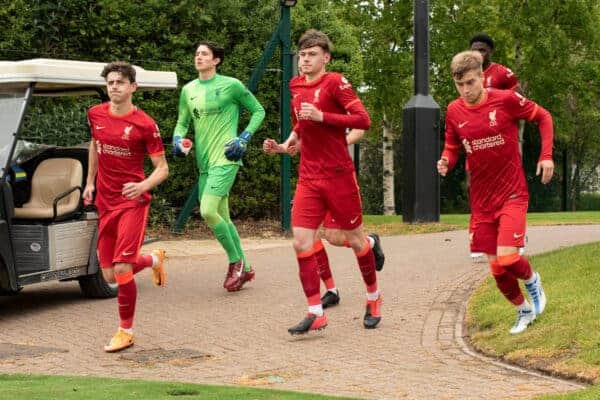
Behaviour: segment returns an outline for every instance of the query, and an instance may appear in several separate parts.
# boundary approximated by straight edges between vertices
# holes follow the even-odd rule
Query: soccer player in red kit
[[[323,309],[337,305],[340,301],[339,291],[336,285],[332,274],[328,257],[323,245],[320,234],[318,234],[313,247],[317,261],[319,275],[325,286],[326,292],[321,298],[321,301]],[[325,238],[330,244],[340,247],[351,247],[341,227],[328,211],[324,219],[323,225]],[[283,144],[278,144],[274,139],[265,139],[263,143],[263,151],[268,154],[288,154],[293,156],[300,152],[301,143],[295,134],[290,136]],[[377,271],[381,271],[385,262],[385,255],[381,246],[381,241],[379,237],[376,233],[371,233],[365,236],[374,252]],[[364,136],[365,131],[360,129],[351,129],[346,136],[346,145],[352,145],[358,143]]]
[[[380,309],[381,297],[378,291],[374,253],[363,231],[361,200],[353,164],[346,146],[346,128],[357,129],[368,129],[370,125],[368,113],[354,92],[350,83],[340,74],[326,72],[326,66],[330,59],[331,42],[325,33],[310,29],[302,35],[298,44],[299,63],[302,73],[290,82],[294,128],[286,142],[293,142],[294,138],[300,139],[302,144],[298,179],[292,210],[293,244],[299,267],[300,280],[308,303],[308,313],[300,323],[287,330],[293,335],[324,328],[327,324],[320,298],[320,281],[316,253],[321,250],[314,248],[318,230],[328,212],[340,226],[356,256],[367,290],[367,304],[363,323],[366,328],[375,328],[381,319]]]
[[[464,148],[471,172],[471,183],[469,197],[471,208],[471,250],[487,253],[491,271],[502,294],[517,307],[517,320],[510,330],[512,334],[520,333],[544,311],[546,300],[539,273],[534,271],[526,258],[519,255],[518,248],[523,246],[529,195],[518,146],[518,120],[523,119],[536,122],[539,128],[542,144],[537,169],[543,184],[547,184],[552,178],[554,167],[552,159],[553,127],[551,115],[542,107],[512,90],[488,90],[483,87],[482,55],[475,51],[466,51],[456,55],[451,62],[452,75],[460,97],[448,105],[446,116],[445,147],[436,168],[443,177],[455,166],[461,148]],[[525,299],[519,287],[519,279],[524,280],[533,305]]]
[[[152,267],[154,284],[162,287],[165,283],[164,261],[166,253],[162,250],[155,250],[149,255],[138,255],[143,239],[151,198],[149,191],[168,177],[168,167],[159,130],[154,120],[132,103],[132,97],[137,87],[135,69],[128,63],[118,61],[106,65],[100,75],[105,78],[110,101],[90,108],[87,114],[92,136],[89,151],[89,165],[86,185],[83,195],[84,200],[91,202],[96,192],[95,203],[98,210],[99,221],[97,250],[99,263],[106,281],[118,284],[118,307],[120,319],[119,329],[104,350],[108,352],[118,351],[133,345],[134,340],[132,329],[137,293],[134,274],[148,267]],[[144,174],[143,164],[146,153],[150,157],[155,170],[146,178]]]
[[[520,91],[519,81],[513,71],[507,67],[501,64],[492,62],[492,57],[495,44],[491,37],[482,33],[472,37],[470,41],[471,50],[480,52],[483,58],[483,84],[484,88],[491,88]]]
[[[484,88],[491,88],[517,91],[523,94],[517,78],[513,71],[509,68],[501,64],[492,62],[492,57],[495,46],[493,39],[485,33],[481,33],[473,36],[470,40],[470,47],[472,51],[477,51],[482,55],[483,61],[483,84]],[[521,145],[523,138],[524,124],[520,122],[519,131],[519,140]],[[465,165],[467,184],[467,188],[470,183],[469,168],[468,163]],[[471,257],[476,258],[485,255],[482,253],[471,253]],[[520,247],[518,252],[522,255],[524,252],[524,247]]]

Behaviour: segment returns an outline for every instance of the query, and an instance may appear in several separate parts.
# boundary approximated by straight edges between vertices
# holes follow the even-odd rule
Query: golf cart
[[[95,95],[106,101],[105,82],[100,74],[105,64],[101,63],[46,59],[35,59],[15,62],[0,61],[0,294],[16,294],[23,286],[40,282],[78,280],[84,296],[100,298],[115,297],[118,286],[106,284],[99,267],[96,252],[97,230],[97,214],[93,207],[83,205],[82,192],[86,184],[88,157],[87,144],[64,147],[50,143],[35,143],[21,139],[25,119],[34,96],[66,96]],[[138,90],[176,89],[177,79],[174,72],[147,71],[136,66]]]

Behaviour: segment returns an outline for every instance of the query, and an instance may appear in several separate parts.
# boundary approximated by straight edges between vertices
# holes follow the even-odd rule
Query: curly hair
[[[108,64],[104,67],[101,73],[101,75],[105,80],[109,73],[114,72],[119,72],[124,77],[128,78],[131,83],[136,82],[136,71],[134,67],[130,63],[123,61],[116,61]]]

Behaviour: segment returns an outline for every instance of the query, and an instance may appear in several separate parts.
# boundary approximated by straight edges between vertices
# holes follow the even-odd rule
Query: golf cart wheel
[[[82,291],[85,296],[91,298],[111,298],[117,296],[118,292],[118,288],[117,284],[108,284],[105,280],[99,267],[96,273],[78,278],[79,284]]]

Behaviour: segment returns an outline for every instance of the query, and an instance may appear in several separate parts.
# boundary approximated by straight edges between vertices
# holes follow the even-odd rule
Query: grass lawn
[[[367,231],[375,230],[381,235],[390,235],[438,232],[461,229],[467,229],[469,221],[469,214],[441,214],[439,223],[415,224],[406,224],[402,222],[402,216],[365,215],[364,220],[365,226]],[[562,212],[540,213],[528,213],[528,226],[556,225],[583,224],[600,224],[600,211],[584,211],[580,212]]]
[[[535,400],[596,400],[600,399],[600,385],[596,385],[588,389],[568,394],[558,395],[549,395],[537,397]]]
[[[155,382],[135,380],[124,380],[82,377],[11,375],[0,375],[0,399],[21,400],[110,400],[114,399],[123,400],[137,399],[144,400],[171,400],[178,399],[227,400],[342,400],[348,398],[325,396],[310,394],[241,387],[230,387],[164,382]]]
[[[598,281],[600,270],[600,243],[592,243],[549,253],[531,258],[534,266],[541,274],[548,301],[545,312],[524,333],[517,335],[510,335],[508,331],[517,315],[514,310],[498,291],[492,278],[488,279],[484,285],[477,290],[469,302],[467,314],[467,324],[473,345],[484,352],[523,366],[561,374],[600,384],[600,288]],[[600,399],[600,386],[595,386],[587,390],[561,397],[551,396],[541,398],[545,399]]]

